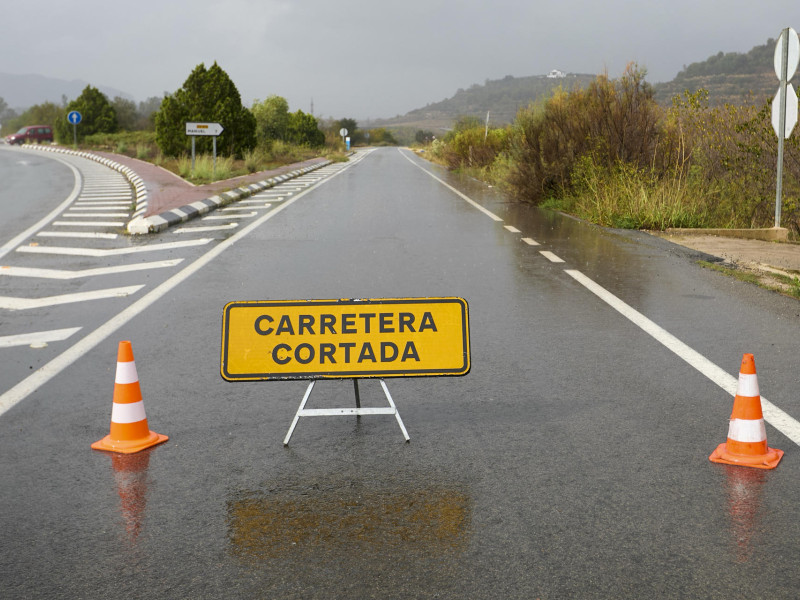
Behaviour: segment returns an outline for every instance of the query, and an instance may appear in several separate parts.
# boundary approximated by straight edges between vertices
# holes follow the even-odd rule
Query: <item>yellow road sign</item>
[[[255,301],[228,302],[223,311],[221,366],[221,376],[228,381],[299,379],[434,376],[464,376],[470,369],[468,305],[461,297],[430,298]]]

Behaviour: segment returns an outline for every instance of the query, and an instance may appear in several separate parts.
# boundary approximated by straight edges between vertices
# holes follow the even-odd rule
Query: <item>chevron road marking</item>
[[[50,237],[73,238],[104,239],[111,239],[109,240],[117,239],[118,234],[110,233],[86,232],[44,231],[36,234],[37,237]]]
[[[28,345],[36,347],[43,347],[49,342],[61,341],[65,340],[82,328],[80,327],[29,333],[7,336],[0,336],[0,348],[5,348]]]
[[[4,296],[0,296],[0,309],[17,310],[22,310],[47,307],[56,305],[117,297],[124,297],[135,293],[145,286],[143,285],[130,286],[106,289],[87,292],[83,292],[40,298],[19,298]]]
[[[125,265],[77,270],[70,270],[35,268],[7,266],[0,266],[0,276],[30,277],[63,280],[68,280],[89,277],[123,273],[153,269],[174,267],[185,259],[172,259],[145,263],[138,263],[130,265]]]
[[[214,240],[211,238],[203,238],[201,239],[130,247],[110,249],[67,247],[27,246],[22,246],[16,249],[19,252],[43,254],[53,254],[79,256],[104,257],[167,250],[171,250],[186,247],[204,245]]]

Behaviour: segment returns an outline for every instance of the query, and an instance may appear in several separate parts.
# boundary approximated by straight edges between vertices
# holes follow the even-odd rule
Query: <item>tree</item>
[[[256,137],[258,144],[267,147],[273,140],[287,140],[289,125],[289,109],[287,100],[281,96],[271,95],[262,102],[256,100],[253,105],[252,112],[256,120]]]
[[[82,117],[81,123],[77,128],[78,139],[97,133],[115,133],[118,129],[116,112],[105,95],[91,85],[87,85],[80,96],[67,105],[64,114],[74,111],[80,112]],[[73,136],[72,126],[64,118],[57,120],[54,126],[55,135],[60,142],[64,143],[72,140]]]
[[[112,100],[112,105],[116,113],[118,128],[124,131],[132,131],[136,129],[139,118],[137,110],[136,103],[130,100],[117,96]]]
[[[240,94],[230,78],[215,62],[208,70],[202,63],[193,70],[181,88],[171,96],[165,96],[155,118],[157,143],[164,155],[175,156],[188,151],[191,146],[191,140],[185,133],[185,122],[219,122],[225,130],[217,139],[217,149],[222,155],[239,156],[255,146],[255,119],[252,113],[242,105]],[[210,136],[197,136],[196,147],[201,152],[211,152],[213,141]]]
[[[325,137],[323,132],[319,130],[316,118],[309,114],[304,113],[301,109],[289,115],[288,140],[297,144],[304,144],[313,147],[317,147],[323,145],[325,141]]]

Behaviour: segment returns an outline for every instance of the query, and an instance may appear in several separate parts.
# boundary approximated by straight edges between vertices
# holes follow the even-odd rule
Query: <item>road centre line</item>
[[[124,297],[135,293],[145,285],[136,285],[84,292],[82,292],[39,298],[20,298],[16,297],[0,296],[0,309],[15,310],[24,310],[38,308],[43,308],[63,304],[118,297]]]
[[[539,246],[540,244],[531,238],[527,237],[523,238],[522,237],[522,241],[531,246]]]
[[[93,349],[106,339],[172,290],[204,267],[250,233],[316,188],[320,183],[308,188],[293,198],[277,206],[218,244],[201,256],[87,335],[0,396],[0,417],[5,413]],[[355,165],[372,151],[366,151],[326,179],[323,184],[329,182]]]
[[[420,165],[415,162],[398,148],[401,155],[413,165],[418,168],[443,185],[474,207],[497,222],[501,222],[504,220],[471,199],[467,196],[432,173]]]
[[[186,247],[203,245],[207,244],[213,240],[213,238],[203,238],[196,240],[192,240],[119,248],[108,249],[68,247],[28,246],[22,246],[16,249],[19,252],[45,254],[53,254],[79,256],[104,257],[176,249]]]
[[[505,225],[504,228],[510,232],[513,233],[521,233],[520,230],[513,226],[509,225]]]
[[[70,328],[38,332],[34,332],[0,337],[0,348],[5,348],[29,345],[45,345],[49,342],[62,341],[67,339],[72,335],[80,330],[81,327]]]
[[[717,385],[733,396],[738,392],[738,377],[732,376],[699,353],[656,324],[579,271],[566,269],[566,273],[617,311]],[[761,395],[761,402],[764,419],[796,444],[800,446],[800,423]]]
[[[130,272],[160,268],[168,268],[180,264],[184,259],[179,258],[166,260],[108,267],[93,268],[80,270],[46,269],[42,268],[5,266],[0,266],[0,276],[35,277],[49,279],[66,280]]]

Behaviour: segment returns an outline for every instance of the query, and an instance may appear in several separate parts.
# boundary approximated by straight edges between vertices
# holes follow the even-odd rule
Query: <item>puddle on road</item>
[[[236,556],[253,561],[300,556],[344,554],[368,561],[373,556],[427,559],[461,551],[467,546],[471,516],[471,499],[462,489],[440,485],[423,486],[403,485],[395,481],[363,481],[341,478],[311,481],[304,484],[293,482],[273,483],[268,491],[243,491],[235,493],[227,502],[227,516],[230,550]]]

